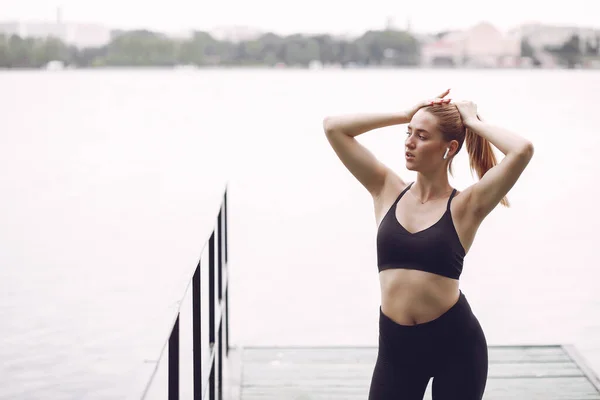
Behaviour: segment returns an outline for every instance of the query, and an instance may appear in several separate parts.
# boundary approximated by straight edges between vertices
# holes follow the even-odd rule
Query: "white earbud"
[[[449,151],[449,149],[448,147],[443,157],[443,159],[446,159]]]

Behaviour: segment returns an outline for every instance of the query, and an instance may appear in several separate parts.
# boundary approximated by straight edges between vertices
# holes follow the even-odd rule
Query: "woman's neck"
[[[453,190],[449,183],[447,174],[444,170],[444,174],[432,175],[427,175],[420,172],[417,174],[417,178],[410,190],[413,194],[423,202],[443,197]]]

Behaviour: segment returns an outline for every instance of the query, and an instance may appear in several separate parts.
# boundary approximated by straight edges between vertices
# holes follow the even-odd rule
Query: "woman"
[[[481,327],[458,285],[464,258],[472,244],[478,228],[484,219],[499,203],[509,206],[506,196],[530,161],[534,152],[532,144],[524,138],[506,130],[483,122],[478,118],[476,105],[466,101],[449,103],[449,89],[434,99],[421,102],[408,111],[395,114],[372,114],[326,117],[323,124],[328,141],[344,165],[372,195],[377,223],[377,256],[381,293],[381,305],[379,309],[379,347],[369,392],[369,400],[405,400],[422,399],[430,378],[433,378],[432,393],[434,400],[460,399],[469,400],[481,399],[486,385],[488,366],[487,342]],[[406,168],[417,173],[415,182],[407,183],[358,142],[354,137],[377,128],[408,122],[405,145]],[[471,167],[478,173],[479,181],[460,192],[450,186],[448,178],[453,158],[460,150],[465,140]],[[506,155],[498,165],[490,143]]]

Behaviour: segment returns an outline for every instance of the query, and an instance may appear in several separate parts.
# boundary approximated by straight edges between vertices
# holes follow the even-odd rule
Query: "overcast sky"
[[[432,32],[445,29],[464,28],[484,20],[492,23],[504,31],[521,23],[534,21],[562,25],[573,25],[600,28],[600,0],[575,0],[551,2],[544,2],[537,0],[509,0],[495,1],[473,0],[370,0],[364,1],[340,0],[177,0],[0,0],[0,20],[52,20],[56,18],[56,8],[61,5],[64,21],[100,23],[113,28],[144,28],[170,32],[183,31],[189,29],[205,30],[224,25],[243,25],[281,34],[296,33],[361,33],[369,29],[378,29],[383,27],[388,16],[392,17],[398,27],[405,27],[410,16],[413,30],[417,32]]]

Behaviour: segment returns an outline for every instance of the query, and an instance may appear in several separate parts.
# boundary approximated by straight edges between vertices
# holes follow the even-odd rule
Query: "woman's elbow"
[[[334,117],[330,116],[326,116],[323,120],[322,124],[323,126],[323,131],[326,133],[330,133],[336,130],[336,122]]]
[[[535,151],[533,143],[529,141],[526,141],[519,152],[520,154],[530,160],[533,156]]]

